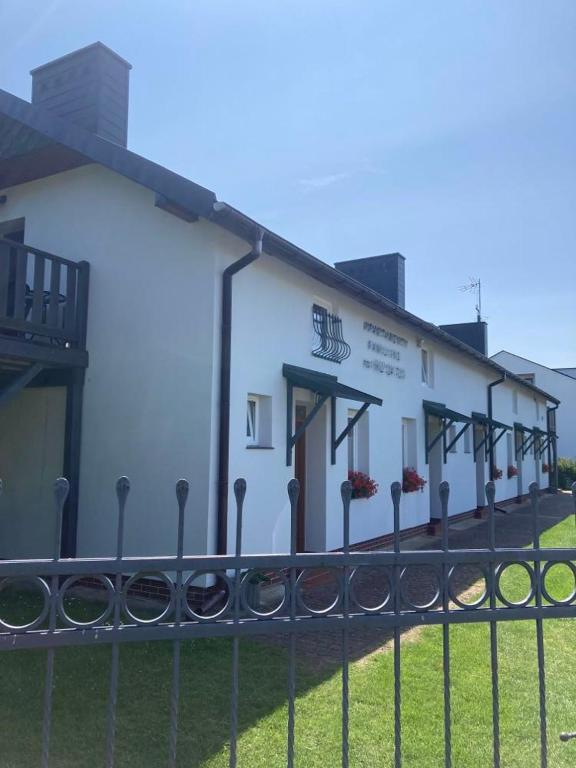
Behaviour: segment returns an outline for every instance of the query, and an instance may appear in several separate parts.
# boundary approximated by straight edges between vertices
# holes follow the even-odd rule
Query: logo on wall
[[[375,336],[395,346],[392,347],[385,343],[368,338],[367,343],[367,349],[372,356],[371,358],[365,357],[363,361],[363,367],[367,369],[371,369],[377,372],[400,379],[404,379],[406,375],[404,368],[394,364],[401,362],[401,354],[400,349],[394,347],[407,347],[408,343],[406,339],[395,334],[382,327],[367,321],[364,321],[363,327],[366,332]]]

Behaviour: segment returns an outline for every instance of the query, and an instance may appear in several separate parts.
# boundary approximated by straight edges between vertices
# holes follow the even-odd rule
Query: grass
[[[110,647],[65,649],[56,651],[52,768],[91,768],[104,765],[107,690],[110,661]],[[160,643],[126,644],[121,649],[117,750],[117,767],[156,768],[167,765],[172,644]],[[230,641],[204,640],[185,643],[182,658],[182,702],[178,765],[190,768],[222,768],[228,764]],[[239,765],[246,768],[279,768],[285,765],[287,657],[282,649],[241,641]],[[453,764],[455,768],[488,768],[492,765],[491,694],[488,625],[451,626]],[[441,628],[432,626],[415,632],[402,650],[402,725],[405,768],[437,768],[443,761],[443,705]],[[501,622],[499,627],[502,763],[507,768],[536,768],[539,764],[538,681],[534,622]],[[3,768],[26,768],[40,764],[42,701],[46,652],[8,652],[0,655],[0,763]],[[393,654],[384,650],[353,664],[350,671],[350,763],[353,768],[392,767],[393,721]],[[339,766],[341,672],[316,672],[310,666],[299,668],[296,716],[296,765],[302,768],[328,768]],[[559,732],[576,730],[576,623],[570,619],[545,621],[549,756],[550,768],[576,766],[576,742],[559,743]],[[541,546],[574,546],[576,539],[573,520],[567,519],[544,533]],[[555,568],[548,583],[555,595],[567,594],[573,587],[573,576],[565,569]],[[525,588],[523,573],[516,566],[505,575],[505,587],[509,596],[520,598]]]

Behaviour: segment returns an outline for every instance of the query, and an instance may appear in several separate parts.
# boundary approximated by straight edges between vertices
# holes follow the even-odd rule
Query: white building
[[[532,480],[549,485],[542,468],[554,439],[547,422],[559,398],[510,373],[479,351],[403,309],[403,258],[397,254],[330,267],[217,199],[213,193],[125,149],[129,65],[99,43],[33,71],[32,104],[0,90],[0,288],[0,473],[5,485],[0,518],[0,557],[45,555],[54,536],[50,499],[52,479],[65,473],[72,488],[65,515],[64,552],[99,556],[113,551],[116,519],[114,480],[125,473],[132,481],[126,532],[128,554],[173,553],[176,537],[174,482],[184,475],[192,484],[190,520],[186,530],[186,552],[227,551],[234,536],[233,478],[247,479],[244,537],[246,551],[287,551],[289,538],[288,481],[296,475],[302,483],[298,538],[300,549],[334,549],[342,545],[339,486],[351,468],[369,474],[381,487],[374,497],[352,502],[352,542],[367,542],[392,532],[389,486],[411,467],[427,482],[422,492],[403,493],[402,527],[425,526],[439,517],[437,488],[443,478],[451,482],[451,515],[471,513],[485,504],[484,484],[495,471],[499,501],[523,496]]]
[[[492,356],[493,360],[515,374],[552,394],[562,402],[558,424],[557,448],[559,457],[576,458],[576,368],[550,368],[504,350]]]

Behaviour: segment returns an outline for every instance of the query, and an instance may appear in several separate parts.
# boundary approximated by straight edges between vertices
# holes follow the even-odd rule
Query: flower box
[[[508,480],[519,475],[517,467],[513,465],[509,465],[507,469],[507,474]]]
[[[409,493],[419,491],[423,491],[425,484],[426,486],[427,481],[419,475],[415,469],[410,467],[405,467],[403,470],[403,474],[402,491],[405,493]]]
[[[501,479],[503,475],[503,471],[494,465],[492,468],[492,476],[494,480],[496,480]]]
[[[368,499],[375,495],[378,491],[378,484],[364,472],[350,470],[348,474],[348,479],[352,485],[352,499]]]

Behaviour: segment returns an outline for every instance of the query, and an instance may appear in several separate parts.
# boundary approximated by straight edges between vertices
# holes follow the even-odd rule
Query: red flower
[[[518,471],[517,467],[513,465],[509,465],[507,469],[507,475],[508,479],[510,479],[518,475]]]
[[[550,470],[550,468],[548,464],[547,463],[543,463],[542,468],[542,472],[544,473],[548,473]]]
[[[348,479],[352,485],[352,499],[365,498],[370,498],[378,492],[378,484],[366,474],[362,472],[350,470],[348,473]]]
[[[503,471],[494,465],[492,468],[492,475],[494,480],[496,480],[501,479],[503,475]]]
[[[418,475],[417,471],[413,468],[405,467],[403,470],[403,477],[402,490],[404,493],[408,493],[418,491],[422,491],[427,482],[425,479]]]

